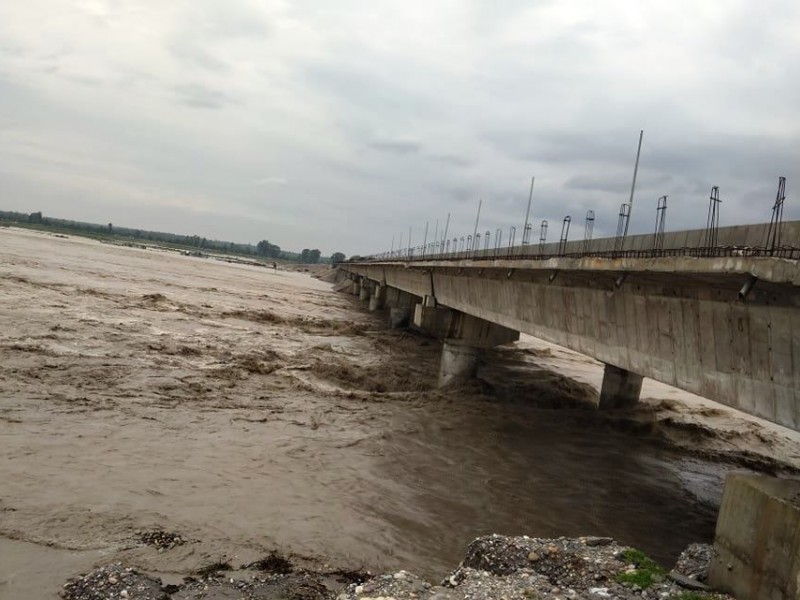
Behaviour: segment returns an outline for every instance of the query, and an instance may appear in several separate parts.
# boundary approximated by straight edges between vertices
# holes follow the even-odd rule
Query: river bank
[[[177,584],[166,584],[159,579],[117,563],[98,568],[86,575],[72,579],[63,586],[62,597],[66,600],[102,600],[110,598],[128,598],[132,600],[187,600],[191,598],[221,599],[226,598],[285,600],[448,600],[565,600],[597,600],[605,598],[620,600],[734,600],[730,596],[710,590],[706,583],[712,547],[694,544],[682,553],[673,569],[666,571],[637,549],[620,546],[610,538],[593,537],[545,539],[493,535],[473,540],[462,562],[439,583],[432,583],[406,570],[378,575],[361,572],[309,569],[294,565],[291,560],[273,553],[256,562],[235,567],[221,563],[207,566]]]
[[[688,543],[710,541],[725,473],[744,467],[785,473],[800,466],[800,442],[795,434],[645,383],[646,400],[635,414],[601,414],[593,408],[599,379],[590,360],[532,339],[490,353],[476,383],[460,389],[436,390],[439,345],[413,333],[387,330],[383,317],[365,312],[358,301],[303,273],[291,273],[3,228],[0,270],[0,438],[6,460],[0,463],[0,591],[2,598],[55,597],[66,579],[99,565],[119,562],[177,585],[185,576],[213,563],[250,564],[275,551],[342,571],[410,571],[437,582],[458,563],[471,539],[494,532],[545,537],[598,535],[644,550],[662,564],[672,564]],[[154,530],[173,533],[186,543],[161,548],[141,536]]]

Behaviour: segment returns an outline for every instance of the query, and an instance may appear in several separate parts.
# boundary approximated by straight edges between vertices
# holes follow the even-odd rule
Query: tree
[[[29,223],[40,224],[43,222],[43,218],[42,213],[41,211],[37,212],[31,213],[30,214],[28,218]]]
[[[318,249],[314,249],[309,252],[309,258],[308,262],[314,264],[318,263],[321,257],[321,251]]]
[[[309,262],[310,254],[310,250],[306,248],[302,250],[300,257],[300,262],[303,263],[307,263]]]
[[[337,264],[345,261],[346,257],[344,253],[338,252],[336,252],[332,254],[331,259],[331,263],[333,264]]]
[[[272,244],[266,240],[262,240],[257,244],[256,248],[256,252],[259,256],[273,258],[280,258],[281,250],[279,246]]]

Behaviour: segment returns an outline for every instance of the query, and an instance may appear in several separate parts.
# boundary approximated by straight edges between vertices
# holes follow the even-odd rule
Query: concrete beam
[[[637,374],[606,363],[600,394],[599,405],[600,410],[609,410],[630,408],[638,403],[641,391],[643,377]]]
[[[709,582],[712,587],[732,594],[739,600],[795,600],[800,597],[800,481],[782,479],[761,475],[732,474],[727,477],[721,506],[717,522],[713,556],[709,574]]]
[[[488,348],[519,340],[519,332],[491,322],[454,310],[440,306],[426,306],[421,302],[415,308],[413,324],[418,329],[428,334],[443,340],[458,340],[463,343],[474,347]]]
[[[386,285],[386,297],[385,304],[391,307],[405,308],[412,309],[419,300],[412,294],[397,288]]]
[[[473,347],[488,348],[513,342],[519,341],[520,332],[489,321],[458,311],[451,311],[448,330],[446,336],[447,340],[462,340]]]

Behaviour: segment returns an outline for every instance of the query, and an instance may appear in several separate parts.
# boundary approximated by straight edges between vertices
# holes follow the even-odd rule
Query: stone
[[[614,541],[613,538],[608,537],[604,537],[588,536],[590,537],[583,538],[586,545],[592,547],[609,545],[615,542]]]
[[[705,591],[709,589],[708,586],[703,583],[689,577],[683,575],[673,570],[668,575],[669,579],[681,586],[687,589],[699,591]]]

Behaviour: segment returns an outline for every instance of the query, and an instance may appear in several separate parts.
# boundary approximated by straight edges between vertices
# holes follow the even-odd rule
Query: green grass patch
[[[615,581],[622,584],[635,585],[642,589],[646,589],[650,587],[654,584],[664,580],[666,572],[662,567],[642,552],[636,549],[631,548],[624,551],[620,558],[629,564],[634,564],[635,570],[631,572],[623,572],[616,575]],[[690,597],[683,600],[692,600]]]
[[[717,596],[710,594],[699,592],[693,592],[689,591],[687,592],[683,592],[676,596],[674,600],[715,600]]]

